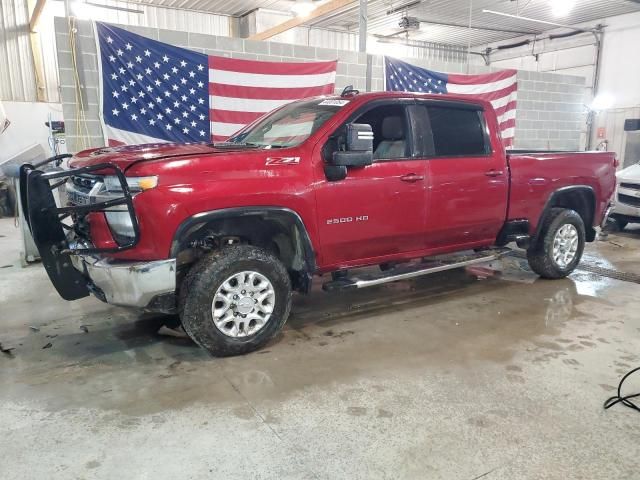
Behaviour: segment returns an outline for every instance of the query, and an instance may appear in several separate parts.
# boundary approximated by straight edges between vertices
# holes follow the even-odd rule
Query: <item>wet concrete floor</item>
[[[640,479],[640,414],[619,406],[605,412],[601,406],[625,372],[640,364],[640,285],[578,270],[568,279],[550,282],[535,278],[516,257],[491,266],[503,273],[480,269],[454,271],[355,292],[326,294],[318,290],[296,298],[292,316],[282,334],[263,350],[243,357],[213,359],[187,340],[159,336],[156,332],[166,319],[108,306],[90,298],[68,304],[57,296],[40,265],[21,268],[18,257],[18,233],[10,219],[0,221],[0,343],[12,353],[0,355],[0,477],[10,479],[187,479],[347,479],[409,478],[422,479]],[[640,227],[589,245],[584,262],[624,272],[640,273]],[[629,390],[640,391],[640,376],[629,380]]]

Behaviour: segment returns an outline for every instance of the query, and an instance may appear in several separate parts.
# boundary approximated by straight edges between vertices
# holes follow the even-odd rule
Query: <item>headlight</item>
[[[129,188],[132,192],[139,192],[153,188],[155,188],[158,184],[158,176],[146,176],[144,177],[126,177]],[[107,191],[112,192],[121,192],[122,190],[118,176],[106,176],[104,179],[104,186]]]
[[[127,209],[126,205],[118,205],[120,206],[111,207],[105,213],[107,222],[116,241],[120,244],[124,244],[130,242],[135,236],[134,230],[130,214]],[[123,210],[121,211],[113,211],[115,210]]]
[[[130,242],[135,236],[134,230],[131,218],[126,205],[119,205],[111,207],[105,212],[106,220],[116,241],[120,244],[124,244]],[[158,176],[146,176],[144,177],[126,177],[128,186],[132,194],[134,194],[154,188],[158,185]],[[103,180],[104,189],[107,193],[107,198],[111,196],[110,193],[115,197],[121,196],[122,190],[118,176],[113,176],[105,176]]]

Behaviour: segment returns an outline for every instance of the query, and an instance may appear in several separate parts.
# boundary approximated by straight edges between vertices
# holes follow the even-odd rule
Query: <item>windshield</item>
[[[316,131],[344,105],[349,102],[348,100],[326,99],[315,99],[290,103],[268,114],[254,125],[244,128],[226,141],[226,143],[231,143],[270,148],[281,148],[294,146],[303,142]]]

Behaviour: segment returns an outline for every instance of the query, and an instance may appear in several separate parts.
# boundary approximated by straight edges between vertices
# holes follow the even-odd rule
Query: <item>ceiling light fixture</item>
[[[312,11],[316,9],[316,5],[310,0],[296,0],[291,7],[291,11],[297,16],[302,17],[308,16]]]
[[[555,17],[563,17],[568,15],[575,6],[576,0],[550,0],[551,5],[552,13]]]
[[[487,9],[483,9],[482,12],[500,16],[519,20],[532,22],[559,27],[581,32],[590,31],[589,29],[585,30],[585,29],[573,26],[531,18],[502,12],[495,11]]]
[[[589,106],[592,111],[599,111],[606,110],[612,107],[615,100],[613,95],[609,93],[604,92],[604,93],[597,94]]]

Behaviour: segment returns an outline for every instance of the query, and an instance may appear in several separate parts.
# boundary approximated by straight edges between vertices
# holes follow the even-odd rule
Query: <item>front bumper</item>
[[[106,259],[82,255],[71,255],[71,261],[74,267],[89,280],[89,289],[101,300],[107,303],[115,305],[141,308],[156,311],[170,311],[174,305],[174,301],[176,286],[176,260],[172,259],[144,262],[111,262]]]
[[[618,179],[618,183],[616,191],[616,203],[612,213],[615,216],[627,218],[640,218],[640,189],[637,188],[637,182]]]
[[[627,217],[637,218],[640,219],[640,207],[636,207],[631,205],[621,203],[617,203],[614,208],[612,212],[613,216],[617,215]]]

